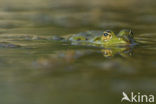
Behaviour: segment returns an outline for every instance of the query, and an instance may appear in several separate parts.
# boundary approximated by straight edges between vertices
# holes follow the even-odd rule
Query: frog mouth
[[[103,36],[102,39],[103,41],[107,41],[113,38],[111,37],[113,36]]]

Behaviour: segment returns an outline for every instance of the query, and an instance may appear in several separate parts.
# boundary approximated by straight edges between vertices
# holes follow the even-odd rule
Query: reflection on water
[[[5,104],[67,104],[71,103],[78,104],[102,104],[106,103],[111,104],[121,104],[122,91],[129,92],[136,92],[138,91],[145,94],[155,94],[156,88],[155,79],[156,71],[155,72],[156,65],[156,20],[155,21],[156,14],[156,4],[154,0],[144,0],[140,1],[136,0],[121,0],[117,2],[113,2],[116,0],[81,0],[77,1],[73,0],[60,1],[56,0],[12,0],[0,0],[0,7],[0,65],[1,68],[0,73],[0,103]],[[52,36],[55,35],[61,35],[60,36],[82,32],[90,30],[102,30],[110,29],[116,32],[124,28],[133,29],[136,41],[140,43],[138,46],[131,48],[122,47],[114,48],[105,48],[103,49],[94,47],[70,45],[71,44],[52,41]]]

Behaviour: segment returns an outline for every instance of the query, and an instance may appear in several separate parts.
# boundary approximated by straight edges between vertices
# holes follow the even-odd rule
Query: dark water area
[[[9,0],[2,0],[0,3],[0,76],[0,104],[116,104],[127,103],[126,101],[121,103],[122,92],[129,94],[132,92],[136,93],[140,92],[142,94],[152,94],[156,96],[156,19],[156,1],[152,0],[95,0],[97,1],[89,0],[78,0],[80,1],[72,0],[61,1],[51,0]],[[69,43],[53,41],[51,37],[55,35],[62,36],[92,30],[98,30],[103,31],[107,29],[113,30],[116,33],[125,28],[130,29],[134,32],[135,40],[140,44],[136,46],[129,52],[123,53],[117,50],[122,50],[122,47],[115,48],[103,49],[96,47],[71,45]],[[107,58],[104,52],[111,52],[114,54]]]

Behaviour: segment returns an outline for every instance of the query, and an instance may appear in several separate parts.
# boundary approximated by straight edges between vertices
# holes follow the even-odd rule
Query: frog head
[[[116,45],[122,43],[128,43],[121,38],[116,35],[115,34],[114,32],[110,30],[107,30],[105,31],[99,36],[95,37],[93,41],[98,44],[106,45],[110,46],[111,45]]]
[[[121,43],[128,44],[133,43],[134,42],[133,35],[132,31],[131,30],[127,30],[125,29],[123,30],[122,30],[116,35],[113,31],[109,30],[104,31],[103,34],[102,33],[100,40],[101,38],[101,43],[106,44],[121,44],[119,43],[123,44]]]

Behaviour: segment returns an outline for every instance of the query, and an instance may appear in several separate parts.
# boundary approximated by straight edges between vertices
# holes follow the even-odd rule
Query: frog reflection
[[[133,47],[129,48],[130,47],[125,48],[115,48],[109,49],[111,48],[101,49],[101,52],[105,58],[112,57],[116,56],[114,55],[119,55],[123,57],[128,57],[133,55]]]

